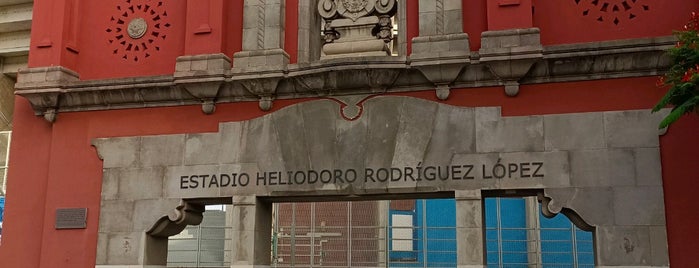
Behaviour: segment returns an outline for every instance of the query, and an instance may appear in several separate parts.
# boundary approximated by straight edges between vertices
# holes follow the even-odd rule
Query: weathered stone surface
[[[279,144],[281,156],[283,160],[284,168],[288,170],[304,170],[310,168],[308,148],[311,142],[307,141],[304,134],[304,128],[305,121],[299,107],[297,106],[288,108],[292,110],[290,113],[280,113],[271,115],[278,136],[280,140]]]
[[[219,159],[218,163],[226,164],[233,163],[238,163],[240,160],[242,152],[242,143],[244,139],[243,132],[244,124],[240,122],[231,122],[227,123],[223,123],[219,125],[219,133],[220,137],[226,137],[224,138],[219,138],[220,143],[217,149],[221,150],[219,153]]]
[[[430,137],[426,154],[423,162],[426,164],[440,165],[450,163],[454,154],[462,154],[473,153],[476,151],[475,138],[476,133],[475,120],[475,109],[462,108],[454,109],[450,106],[438,105],[434,121],[433,131]]]
[[[604,124],[607,145],[611,147],[621,148],[628,147],[659,147],[658,128],[659,121],[658,114],[651,114],[650,110],[635,110],[633,111],[609,112],[604,113],[605,125]]]
[[[103,168],[128,167],[136,165],[139,161],[139,152],[141,144],[141,137],[129,137],[131,138],[108,139],[97,139],[92,142],[106,152],[109,152],[109,157],[100,156],[103,160]]]
[[[185,135],[168,135],[164,136],[147,136],[141,138],[141,147],[139,153],[140,166],[146,167],[157,166],[166,166],[181,165],[183,162],[183,155],[184,149],[182,145],[185,141]],[[172,146],[177,144],[179,146]]]
[[[614,210],[615,224],[620,225],[665,225],[665,219],[663,192],[661,186],[648,186],[646,187],[614,187]]]
[[[649,226],[650,232],[651,254],[651,265],[658,266],[668,266],[669,262],[668,245],[666,227],[664,226]]]
[[[602,114],[598,113],[587,113],[583,114],[574,114],[552,115],[544,116],[544,124],[545,150],[569,150],[592,149],[598,149],[606,147],[605,142],[604,122]]]
[[[543,119],[537,116],[515,117],[500,117],[500,110],[494,108],[476,109],[476,147],[478,152],[507,152],[530,151],[544,151],[544,138]]]
[[[118,173],[118,199],[124,200],[156,199],[161,197],[163,193],[164,167],[147,167],[149,168],[123,169]]]
[[[334,168],[337,153],[336,142],[338,138],[336,131],[338,125],[343,123],[338,114],[339,108],[333,101],[327,100],[322,100],[313,105],[304,105],[302,111],[303,120],[304,126],[302,130],[308,145],[308,164],[310,169],[329,169]],[[357,148],[362,144],[356,144]]]
[[[192,165],[212,163],[218,163],[222,153],[228,153],[227,150],[220,150],[221,141],[219,133],[206,133],[204,134],[186,134],[185,138],[184,159],[184,165]]]
[[[99,227],[100,232],[106,232],[110,233],[119,232],[129,232],[133,230],[132,225],[134,209],[134,202],[122,200],[102,200],[101,205]]]
[[[111,233],[107,235],[107,239],[106,264],[132,265],[139,264],[139,258],[143,249],[143,240],[142,238],[145,234],[141,232],[126,232],[122,233]]]
[[[571,182],[572,186],[587,187],[620,186],[628,186],[635,185],[635,173],[636,167],[634,161],[633,151],[616,149],[612,150],[603,149],[601,150],[592,150],[572,151],[569,153],[571,169]]]
[[[636,148],[634,151],[634,156],[636,167],[636,184],[642,186],[662,186],[662,175],[660,153],[659,148]]]
[[[648,227],[644,226],[633,227],[627,226],[600,226],[596,228],[596,246],[598,247],[597,254],[597,265],[604,266],[649,266],[651,263],[651,252],[650,237]]]
[[[112,168],[106,169],[106,167],[103,171],[101,196],[101,200],[113,200],[118,199],[119,183],[119,179],[121,176],[121,168]]]

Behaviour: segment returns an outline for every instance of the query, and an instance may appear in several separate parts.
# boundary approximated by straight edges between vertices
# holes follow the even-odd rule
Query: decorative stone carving
[[[318,11],[324,22],[323,32],[325,41],[322,58],[331,58],[353,56],[384,56],[391,55],[391,49],[389,43],[393,40],[392,28],[392,17],[396,14],[396,0],[321,0],[318,4]]]
[[[152,236],[165,238],[179,233],[186,228],[187,225],[199,225],[203,219],[203,213],[205,209],[204,205],[191,203],[183,201],[171,214],[162,217],[156,221],[156,222],[146,233]]]
[[[147,30],[148,26],[144,18],[136,18],[129,22],[127,30],[130,37],[134,39],[138,39],[144,36]]]

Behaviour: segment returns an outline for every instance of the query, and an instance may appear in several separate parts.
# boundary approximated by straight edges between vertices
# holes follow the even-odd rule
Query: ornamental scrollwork
[[[332,26],[332,21],[340,19],[348,19],[355,23],[359,23],[360,19],[366,17],[375,17],[380,19],[372,33],[379,39],[383,39],[387,43],[392,40],[392,18],[395,14],[397,9],[396,4],[396,0],[320,0],[318,4],[318,10],[319,14],[324,20],[323,31],[325,42],[329,43],[340,38],[340,33]]]

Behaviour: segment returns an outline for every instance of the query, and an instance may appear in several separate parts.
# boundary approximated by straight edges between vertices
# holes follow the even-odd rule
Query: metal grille
[[[486,213],[496,214],[488,216],[497,220],[495,226],[486,226],[486,252],[488,268],[594,268],[594,258],[592,234],[577,228],[564,215],[558,215],[552,219],[545,219],[540,212],[540,207],[534,198],[518,199],[526,202],[523,210],[509,211],[510,207],[500,204],[506,198],[493,198],[495,202],[494,208],[486,209]],[[525,226],[512,227],[511,222],[505,215],[510,217],[514,214],[519,215],[521,212]]]
[[[274,267],[456,267],[456,231],[454,226],[430,226],[427,222],[428,217],[436,217],[425,213],[424,205],[413,206],[413,210],[396,212],[389,209],[390,201],[369,201],[367,202],[339,202],[275,204],[275,220],[273,235],[272,263]],[[398,224],[391,215],[412,215],[408,224]],[[425,202],[421,200],[412,202]]]

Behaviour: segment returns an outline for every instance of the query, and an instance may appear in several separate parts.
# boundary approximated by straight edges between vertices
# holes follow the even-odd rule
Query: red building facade
[[[128,218],[104,215],[105,196],[112,194],[104,183],[110,163],[107,159],[94,145],[96,139],[217,133],[221,122],[246,122],[318,100],[332,99],[343,109],[342,117],[356,123],[373,111],[363,104],[380,97],[409,97],[451,106],[473,108],[500,107],[502,118],[510,118],[649,110],[665,92],[654,83],[669,63],[663,52],[675,44],[670,32],[682,26],[691,10],[699,10],[699,1],[676,0],[538,1],[534,0],[470,1],[377,1],[395,4],[386,12],[367,13],[393,17],[398,29],[394,48],[383,56],[365,55],[353,50],[335,57],[324,51],[320,30],[325,21],[340,20],[341,15],[322,16],[322,5],[296,0],[278,1],[261,5],[241,0],[118,0],[98,1],[60,0],[35,1],[29,67],[18,75],[4,227],[0,255],[2,267],[116,267],[120,265],[159,265],[144,248],[111,239],[114,232],[100,237],[106,221],[139,221],[134,211],[122,211]],[[696,132],[699,127],[699,117],[689,114],[670,127],[658,140],[659,157],[642,160],[661,164],[662,184],[663,222],[642,228],[661,230],[644,236],[616,237],[640,248],[667,239],[668,253],[650,249],[634,262],[615,262],[599,255],[599,266],[661,266],[692,267],[699,262],[695,252],[699,245],[699,233],[693,225],[699,218],[694,207],[695,179],[699,178]],[[87,208],[86,228],[56,229],[56,210],[63,208]],[[632,125],[628,130],[607,135],[606,140],[623,139],[634,140],[638,125]],[[621,244],[597,244],[599,250],[614,252]],[[655,122],[639,119],[646,128],[638,132],[654,132]],[[115,200],[137,200],[118,190]],[[172,152],[152,146],[153,154],[166,155]],[[220,198],[225,196],[185,196],[181,199]],[[528,151],[505,146],[501,153]],[[610,122],[622,130],[631,121]],[[259,161],[268,161],[269,155],[258,155]],[[644,166],[636,154],[634,166]],[[345,34],[331,42],[341,44]],[[644,176],[635,167],[637,181]],[[118,187],[140,188],[137,183]],[[613,226],[624,226],[617,217]],[[514,188],[538,188],[534,184]],[[123,255],[102,253],[117,250]],[[600,205],[599,211],[611,209]]]

